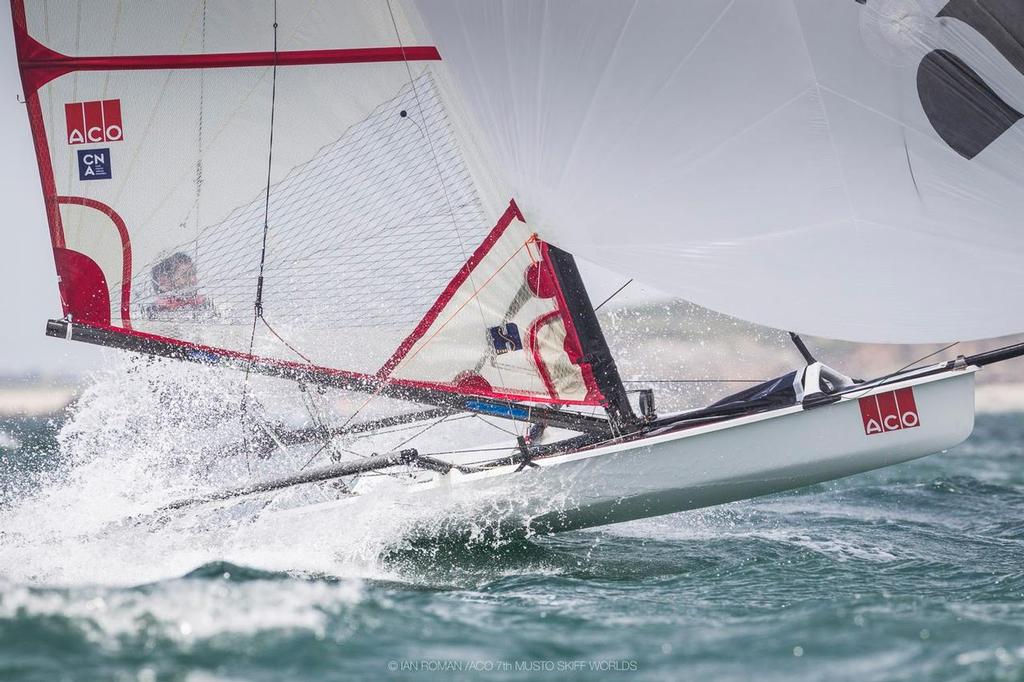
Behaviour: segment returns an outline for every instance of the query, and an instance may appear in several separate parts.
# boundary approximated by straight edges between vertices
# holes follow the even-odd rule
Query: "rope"
[[[633,278],[631,278],[628,280],[614,292],[598,305],[594,309],[595,312],[603,306],[610,301],[622,291],[630,284],[634,281]]]
[[[958,345],[961,342],[957,341],[945,346],[933,352],[923,356],[905,365],[899,369],[869,382],[872,385],[865,389],[857,395],[853,395],[852,398],[858,398],[865,394],[874,388],[876,384],[882,383],[888,379],[901,373],[919,363],[934,356],[944,352]]]
[[[269,230],[269,207],[272,171],[273,148],[274,142],[274,125],[276,109],[276,81],[278,62],[278,41],[277,4],[275,0],[274,7],[274,43],[273,47],[274,53],[274,63],[272,69],[272,84],[270,124],[264,214],[264,227],[262,239],[260,264],[255,305],[255,315],[262,317],[263,312],[262,301],[267,238]],[[250,351],[251,353],[252,340],[250,340]]]
[[[424,122],[423,130],[449,211],[453,228],[457,236],[462,254],[468,268],[469,256],[457,219],[456,214],[438,156],[431,138]],[[416,84],[394,13],[391,0],[387,0],[389,14],[402,55],[411,87],[419,109],[423,112],[423,105]],[[474,295],[472,300],[476,301],[482,324],[486,328],[487,322],[483,307],[476,295],[481,290],[476,285],[472,270],[467,270],[467,278],[474,290]],[[501,384],[506,386],[500,366],[495,366]],[[511,410],[512,401],[508,399],[507,404]],[[422,349],[433,337],[421,345]],[[493,274],[485,284],[493,278]]]
[[[397,445],[390,448],[393,450],[398,450],[413,440],[435,427],[446,421],[450,415],[441,418],[437,421],[430,424],[408,438],[407,438]]]
[[[311,365],[315,364],[311,359],[301,352],[286,340],[272,327],[264,316],[260,315],[260,320],[271,333],[275,337],[286,347],[305,361]],[[250,354],[252,349],[250,347]]]
[[[518,436],[519,434],[512,430],[506,429],[486,419],[479,414],[475,414],[471,415],[476,418],[480,421],[493,428],[504,433],[514,436]]]
[[[762,383],[768,381],[767,379],[634,379],[632,380],[623,380],[623,383],[635,384],[662,383],[756,383]]]
[[[194,261],[198,263],[202,261],[199,252],[200,245],[201,223],[200,210],[202,195],[203,173],[203,146],[205,95],[205,69],[199,69],[199,95],[197,149],[197,154],[194,185],[195,189],[194,211],[195,217]],[[206,53],[207,33],[207,2],[204,0],[202,8],[201,52]],[[186,223],[190,216],[186,216]]]
[[[253,352],[256,327],[263,314],[262,300],[267,240],[269,229],[269,206],[272,172],[275,115],[276,111],[276,81],[278,62],[278,23],[277,0],[274,4],[273,39],[274,62],[272,69],[272,84],[270,122],[266,186],[265,193],[264,220],[259,270],[254,307],[254,312],[248,351],[249,359],[246,367],[240,409],[240,420],[243,426],[243,438],[245,442],[245,452],[247,471],[252,475],[248,452],[248,440],[244,425],[248,407],[249,380],[253,364]]]

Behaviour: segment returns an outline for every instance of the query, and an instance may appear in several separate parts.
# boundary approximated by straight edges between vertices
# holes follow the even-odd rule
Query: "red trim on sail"
[[[65,247],[63,228],[59,207],[54,199],[56,191],[53,169],[46,137],[43,116],[36,89],[27,87],[25,71],[20,69],[23,84],[24,94],[43,195],[54,259],[54,266],[59,278],[62,263],[58,252]],[[19,62],[28,49],[26,42],[29,38],[24,28],[26,24],[23,0],[11,0],[12,18],[16,48],[19,58]],[[70,310],[70,305],[64,294],[64,287],[59,285],[58,290],[61,297],[62,314],[66,316]]]
[[[71,196],[57,196],[53,199],[55,204],[64,204],[84,206],[101,212],[108,216],[118,230],[122,246],[122,275],[120,311],[121,319],[125,328],[131,329],[130,306],[130,301],[132,270],[132,255],[130,235],[125,222],[117,212],[108,205],[90,198]]]
[[[315,50],[243,52],[238,53],[106,56],[75,57],[62,54],[45,46],[29,35],[26,28],[22,0],[12,0],[15,14],[14,30],[23,84],[27,94],[59,77],[75,71],[140,70],[214,68],[311,65],[441,60],[440,54],[435,46],[377,47]]]
[[[517,399],[540,401],[562,404],[587,404],[604,403],[604,397],[597,384],[590,366],[583,359],[583,355],[567,301],[551,269],[546,244],[537,239],[541,257],[530,270],[538,279],[538,290],[541,277],[548,286],[543,293],[555,296],[557,309],[543,316],[531,326],[528,332],[528,341],[538,372],[550,397],[543,397],[533,394],[508,394],[495,391],[475,391],[471,394],[503,398],[513,397]],[[474,252],[466,263],[452,279],[413,331],[376,373],[376,379],[387,379],[420,339],[426,334],[458,290],[466,281],[472,272],[515,219],[525,223],[525,219],[514,200],[510,200],[508,207],[487,236]],[[539,353],[536,336],[540,320],[547,322],[559,315],[565,325],[566,333],[564,349],[570,361],[580,369],[588,395],[582,400],[569,400],[560,397]],[[419,382],[408,380],[390,380],[389,383],[421,386],[451,390],[451,385]]]
[[[557,309],[561,316],[567,332],[564,344],[564,349],[571,362],[579,367],[587,389],[587,402],[599,401],[604,403],[605,399],[597,383],[590,365],[584,359],[582,349],[568,303],[562,290],[561,286],[555,286],[555,296],[558,304]],[[550,263],[547,243],[538,240],[540,250],[544,266],[550,268]]]
[[[44,197],[52,244],[54,249],[65,247],[63,231],[59,208],[54,200],[56,189],[42,112],[35,87],[30,88],[25,71],[21,64],[22,60],[36,56],[36,46],[42,47],[27,34],[24,0],[11,0],[13,29],[17,54],[19,61],[19,70],[23,83],[24,94]]]
[[[59,276],[59,289],[66,308],[65,314],[70,313],[76,321],[109,326],[111,320],[109,292],[105,277],[99,265],[87,255],[67,248],[55,248],[54,253],[56,265]]]
[[[376,376],[382,378],[388,377],[395,368],[405,357],[414,345],[428,330],[457,291],[468,278],[473,270],[502,235],[514,219],[525,222],[513,199],[508,207],[487,236],[474,252],[466,263],[449,283],[409,336],[402,342],[394,353],[377,372]]]
[[[31,92],[26,95],[26,104],[41,183],[53,248],[64,248],[63,228],[58,205],[55,200],[56,192],[55,182],[42,113],[37,93]]]
[[[66,246],[59,206],[55,199],[56,187],[41,108],[37,93],[33,91],[25,95],[26,105],[41,184],[51,243],[54,256],[54,267],[59,277],[60,267],[58,251]],[[62,314],[66,316],[70,310],[69,302],[64,296],[64,288],[58,285],[58,291],[61,297]]]
[[[541,328],[553,320],[560,317],[560,311],[554,310],[535,320],[531,325],[528,331],[528,341],[531,354],[538,372],[544,383],[546,389],[552,398],[557,398],[557,388],[552,380],[540,351],[538,335]]]

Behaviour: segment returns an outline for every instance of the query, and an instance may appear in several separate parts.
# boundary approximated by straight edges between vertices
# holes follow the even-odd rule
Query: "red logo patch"
[[[859,399],[859,403],[865,434],[870,435],[920,426],[920,422],[912,387],[908,387],[895,391],[869,396]]]
[[[122,141],[123,133],[120,99],[71,103],[65,103],[68,145],[72,145],[93,143]]]

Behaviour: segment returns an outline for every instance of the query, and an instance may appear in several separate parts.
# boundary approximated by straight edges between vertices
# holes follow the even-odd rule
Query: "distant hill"
[[[656,379],[709,380],[768,379],[804,365],[802,359],[786,332],[745,322],[684,301],[666,302],[602,309],[599,314],[623,378],[629,380]],[[851,343],[809,336],[802,337],[817,359],[853,377],[870,378],[892,372],[943,349],[947,344],[925,344],[911,345]],[[981,387],[1001,385],[999,391],[987,388],[979,392],[979,408],[983,407],[982,394],[1000,395],[1000,402],[1020,403],[1019,407],[1024,410],[1024,358],[987,367],[977,376]],[[693,407],[742,389],[750,383],[649,384],[674,403],[667,408]],[[988,340],[960,343],[927,359],[925,364],[1024,341],[1024,334]],[[629,386],[638,389],[645,384],[637,383]]]

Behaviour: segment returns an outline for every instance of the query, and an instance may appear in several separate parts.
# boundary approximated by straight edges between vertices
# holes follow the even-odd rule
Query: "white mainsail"
[[[415,0],[419,9],[529,223],[571,252],[713,309],[771,326],[856,341],[909,342],[965,340],[1024,331],[1024,123],[1024,4],[1010,0],[656,0]]]
[[[48,214],[65,316],[112,339],[174,348],[211,361],[227,358],[301,370],[311,368],[373,388],[382,383],[465,395],[595,407],[605,401],[577,344],[570,310],[555,292],[537,288],[548,267],[545,249],[484,157],[449,85],[442,59],[404,5],[381,0],[328,3],[288,0],[124,4],[70,0],[40,3],[12,0],[17,49]]]

